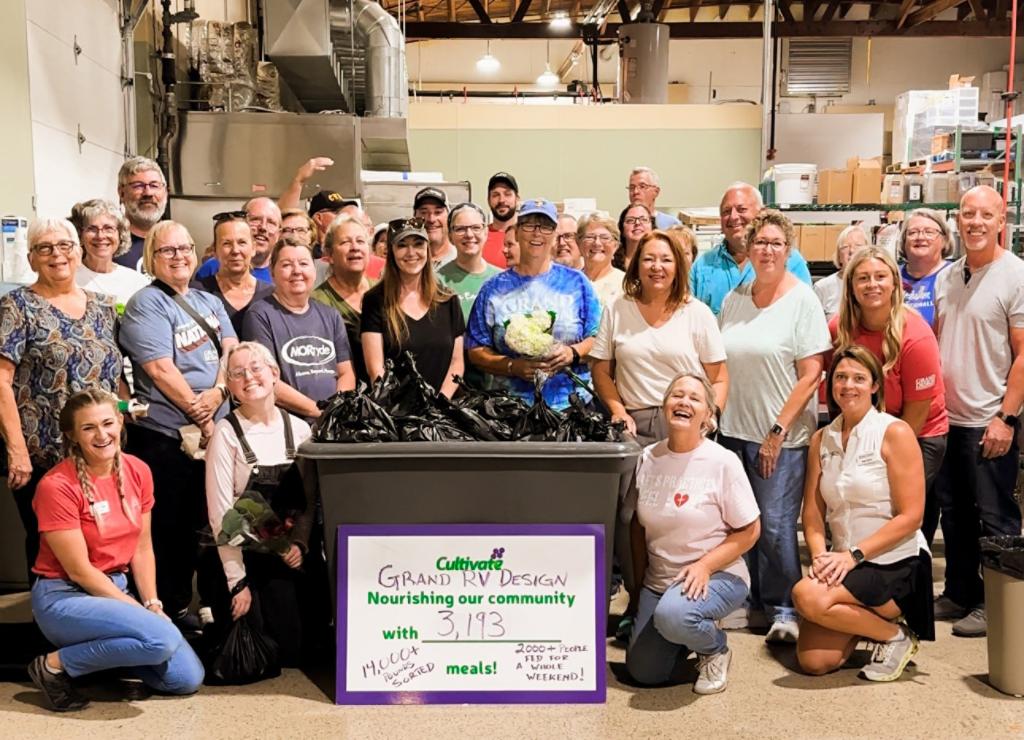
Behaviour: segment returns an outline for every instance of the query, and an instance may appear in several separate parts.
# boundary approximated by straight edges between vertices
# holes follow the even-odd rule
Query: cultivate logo
[[[496,548],[492,550],[490,560],[474,560],[467,557],[459,556],[452,558],[445,556],[440,556],[434,565],[438,570],[447,571],[457,570],[464,571],[500,571],[503,567],[504,548]]]
[[[312,336],[301,336],[288,341],[282,348],[282,355],[285,362],[294,365],[309,367],[323,365],[333,361],[335,357],[335,349],[332,343],[320,337]]]

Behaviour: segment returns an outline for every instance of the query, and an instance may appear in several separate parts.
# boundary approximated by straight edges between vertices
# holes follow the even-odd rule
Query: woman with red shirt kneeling
[[[37,657],[27,668],[34,684],[42,691],[47,706],[54,711],[80,710],[88,703],[72,686],[72,678],[99,671],[127,667],[151,689],[170,694],[195,693],[204,678],[203,665],[162,609],[156,590],[155,564],[150,529],[150,512],[154,504],[152,475],[147,465],[137,458],[121,452],[122,419],[114,396],[102,390],[84,390],[70,397],[58,418],[67,457],[41,479],[33,503],[43,541],[33,571],[40,576],[31,590],[34,617],[45,637],[60,649]],[[127,591],[128,571],[133,578],[141,603]]]

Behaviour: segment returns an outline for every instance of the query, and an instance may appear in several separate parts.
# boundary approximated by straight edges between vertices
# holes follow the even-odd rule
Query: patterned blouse
[[[59,428],[59,413],[67,399],[73,394],[86,388],[97,387],[116,393],[122,368],[122,358],[116,342],[116,311],[113,299],[87,291],[86,309],[81,319],[73,319],[28,287],[20,287],[0,297],[0,356],[14,363],[13,391],[32,465],[46,470],[61,460],[61,434]]]

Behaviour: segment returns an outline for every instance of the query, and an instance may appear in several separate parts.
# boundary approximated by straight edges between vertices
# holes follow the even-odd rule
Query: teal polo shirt
[[[749,258],[741,269],[730,253],[724,240],[720,243],[699,256],[692,266],[690,273],[690,284],[693,295],[710,307],[717,317],[726,294],[739,286],[754,281],[755,274]],[[787,270],[808,285],[813,284],[806,260],[795,247],[791,252],[786,264]]]

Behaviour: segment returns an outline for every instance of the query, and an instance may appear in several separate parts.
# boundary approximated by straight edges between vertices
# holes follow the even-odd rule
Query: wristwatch
[[[1007,414],[1000,410],[995,415],[995,417],[1003,422],[1007,425],[1016,429],[1019,424],[1019,418],[1015,415]]]
[[[574,365],[579,364],[581,360],[581,356],[577,350],[573,345],[569,345],[569,349],[571,350],[573,360],[572,361]]]
[[[855,567],[861,565],[865,560],[865,556],[861,549],[857,547],[852,547],[849,551],[855,563]]]
[[[778,423],[774,423],[770,429],[770,434],[776,435],[781,437],[784,439],[787,437],[785,429]]]

